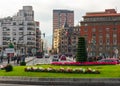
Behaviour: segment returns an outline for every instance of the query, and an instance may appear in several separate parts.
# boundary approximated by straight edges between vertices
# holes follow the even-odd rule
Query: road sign
[[[14,53],[14,51],[15,53],[14,48],[7,48],[5,49],[6,53]]]
[[[36,48],[33,48],[32,50],[32,54],[36,54]]]

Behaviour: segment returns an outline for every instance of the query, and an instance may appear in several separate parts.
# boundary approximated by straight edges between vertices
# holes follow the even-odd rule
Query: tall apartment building
[[[58,46],[57,47],[58,43],[57,40],[59,39],[56,38],[58,34],[58,30],[56,29],[59,29],[64,26],[65,22],[67,22],[68,26],[74,26],[74,11],[66,10],[53,10],[53,41],[52,39],[53,43],[53,48],[56,52],[56,50]]]
[[[64,25],[66,26],[60,29],[59,30],[59,46],[58,51],[59,49],[59,54],[74,55],[72,56],[76,55],[77,49],[78,39],[80,36],[80,26],[69,27],[68,25]]]
[[[15,49],[18,55],[19,54],[28,54],[32,52],[30,51],[34,48],[36,48],[36,46],[39,47],[38,39],[40,34],[39,33],[39,22],[36,22],[34,19],[34,12],[32,6],[23,6],[23,9],[19,10],[19,12],[17,12],[17,15],[10,17],[8,17],[0,19],[0,46],[2,50],[6,50],[4,49],[7,48],[10,41],[10,39],[12,43],[13,42]]]
[[[87,42],[87,47],[89,57],[90,56],[97,56],[112,57],[116,55],[114,54],[116,54],[120,55],[119,53],[120,47],[120,13],[116,13],[118,12],[114,9],[106,9],[105,11],[101,12],[90,12],[85,14],[87,15],[83,16],[83,20],[82,22],[81,20],[80,35],[85,37]]]

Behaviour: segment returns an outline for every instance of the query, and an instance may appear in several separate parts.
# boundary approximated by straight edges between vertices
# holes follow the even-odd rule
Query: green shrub
[[[20,62],[21,67],[22,66],[25,66],[26,64],[26,62],[22,61],[24,62]]]
[[[13,70],[13,66],[11,64],[7,64],[5,67],[5,71],[8,72],[9,72]]]

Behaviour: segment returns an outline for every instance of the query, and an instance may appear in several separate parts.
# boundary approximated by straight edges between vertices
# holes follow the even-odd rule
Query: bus
[[[43,58],[43,52],[36,52],[36,58]]]

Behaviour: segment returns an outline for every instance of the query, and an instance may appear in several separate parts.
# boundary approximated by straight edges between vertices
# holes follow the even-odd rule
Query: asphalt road
[[[16,84],[4,84],[0,83],[0,86],[64,86],[64,85],[28,85]],[[68,86],[66,84],[65,86]]]
[[[4,84],[0,83],[0,86],[44,86],[42,85],[28,85],[16,84]]]
[[[31,65],[42,64],[50,64],[52,62],[52,58],[51,57],[49,58],[36,58],[33,60],[27,63],[27,65]]]

